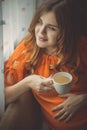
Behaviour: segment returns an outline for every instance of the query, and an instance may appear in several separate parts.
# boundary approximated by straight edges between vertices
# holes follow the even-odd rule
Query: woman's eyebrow
[[[55,24],[48,23],[48,26],[50,26],[58,28],[58,25],[53,25]],[[38,19],[43,22],[43,19],[41,18]]]
[[[58,28],[58,26],[57,25],[49,24],[47,25]]]

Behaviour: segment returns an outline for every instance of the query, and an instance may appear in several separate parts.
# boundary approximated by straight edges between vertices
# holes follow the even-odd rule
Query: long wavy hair
[[[36,43],[35,32],[35,28],[39,18],[45,13],[52,11],[53,11],[56,17],[56,21],[57,21],[60,32],[59,31],[57,46],[55,47],[59,48],[57,50],[57,56],[61,58],[60,63],[58,63],[54,66],[52,67],[51,65],[51,69],[53,69],[60,70],[61,68],[62,67],[66,65],[68,67],[72,70],[75,70],[78,64],[77,63],[78,55],[77,51],[78,45],[78,36],[77,31],[74,25],[73,19],[71,11],[71,7],[70,2],[69,0],[47,0],[43,2],[37,9],[32,20],[29,28],[29,32],[25,39],[25,45],[26,45],[28,49],[28,53],[30,51],[31,53],[31,55],[28,61],[26,62],[25,67],[25,71],[29,74],[34,73],[35,68],[36,68],[39,61],[41,57],[44,53],[44,49],[38,47]],[[31,50],[28,46],[30,42],[32,46]]]

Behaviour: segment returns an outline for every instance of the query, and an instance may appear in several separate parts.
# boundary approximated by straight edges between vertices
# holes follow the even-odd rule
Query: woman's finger
[[[57,113],[54,117],[55,118],[60,118],[65,112],[66,111],[62,110],[61,111]]]
[[[50,82],[43,82],[40,84],[40,88],[39,91],[44,91],[45,92],[49,91],[53,89],[52,83]]]
[[[54,112],[58,110],[60,110],[64,107],[63,104],[61,104],[57,106],[52,109],[52,112]]]
[[[69,113],[65,112],[64,113],[60,118],[58,118],[59,121],[68,119],[69,115]]]
[[[69,114],[65,120],[65,122],[71,121],[69,120],[72,118],[73,114],[71,114],[73,113]]]

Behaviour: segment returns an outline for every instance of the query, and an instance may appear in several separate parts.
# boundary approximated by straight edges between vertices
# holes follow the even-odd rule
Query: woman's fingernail
[[[51,80],[50,83],[53,84],[53,80]]]

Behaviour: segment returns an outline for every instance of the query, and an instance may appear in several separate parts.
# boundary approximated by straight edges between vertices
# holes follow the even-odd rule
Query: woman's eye
[[[47,27],[51,30],[55,31],[57,30],[53,27]]]
[[[37,24],[42,24],[41,20],[39,20],[38,19]]]

